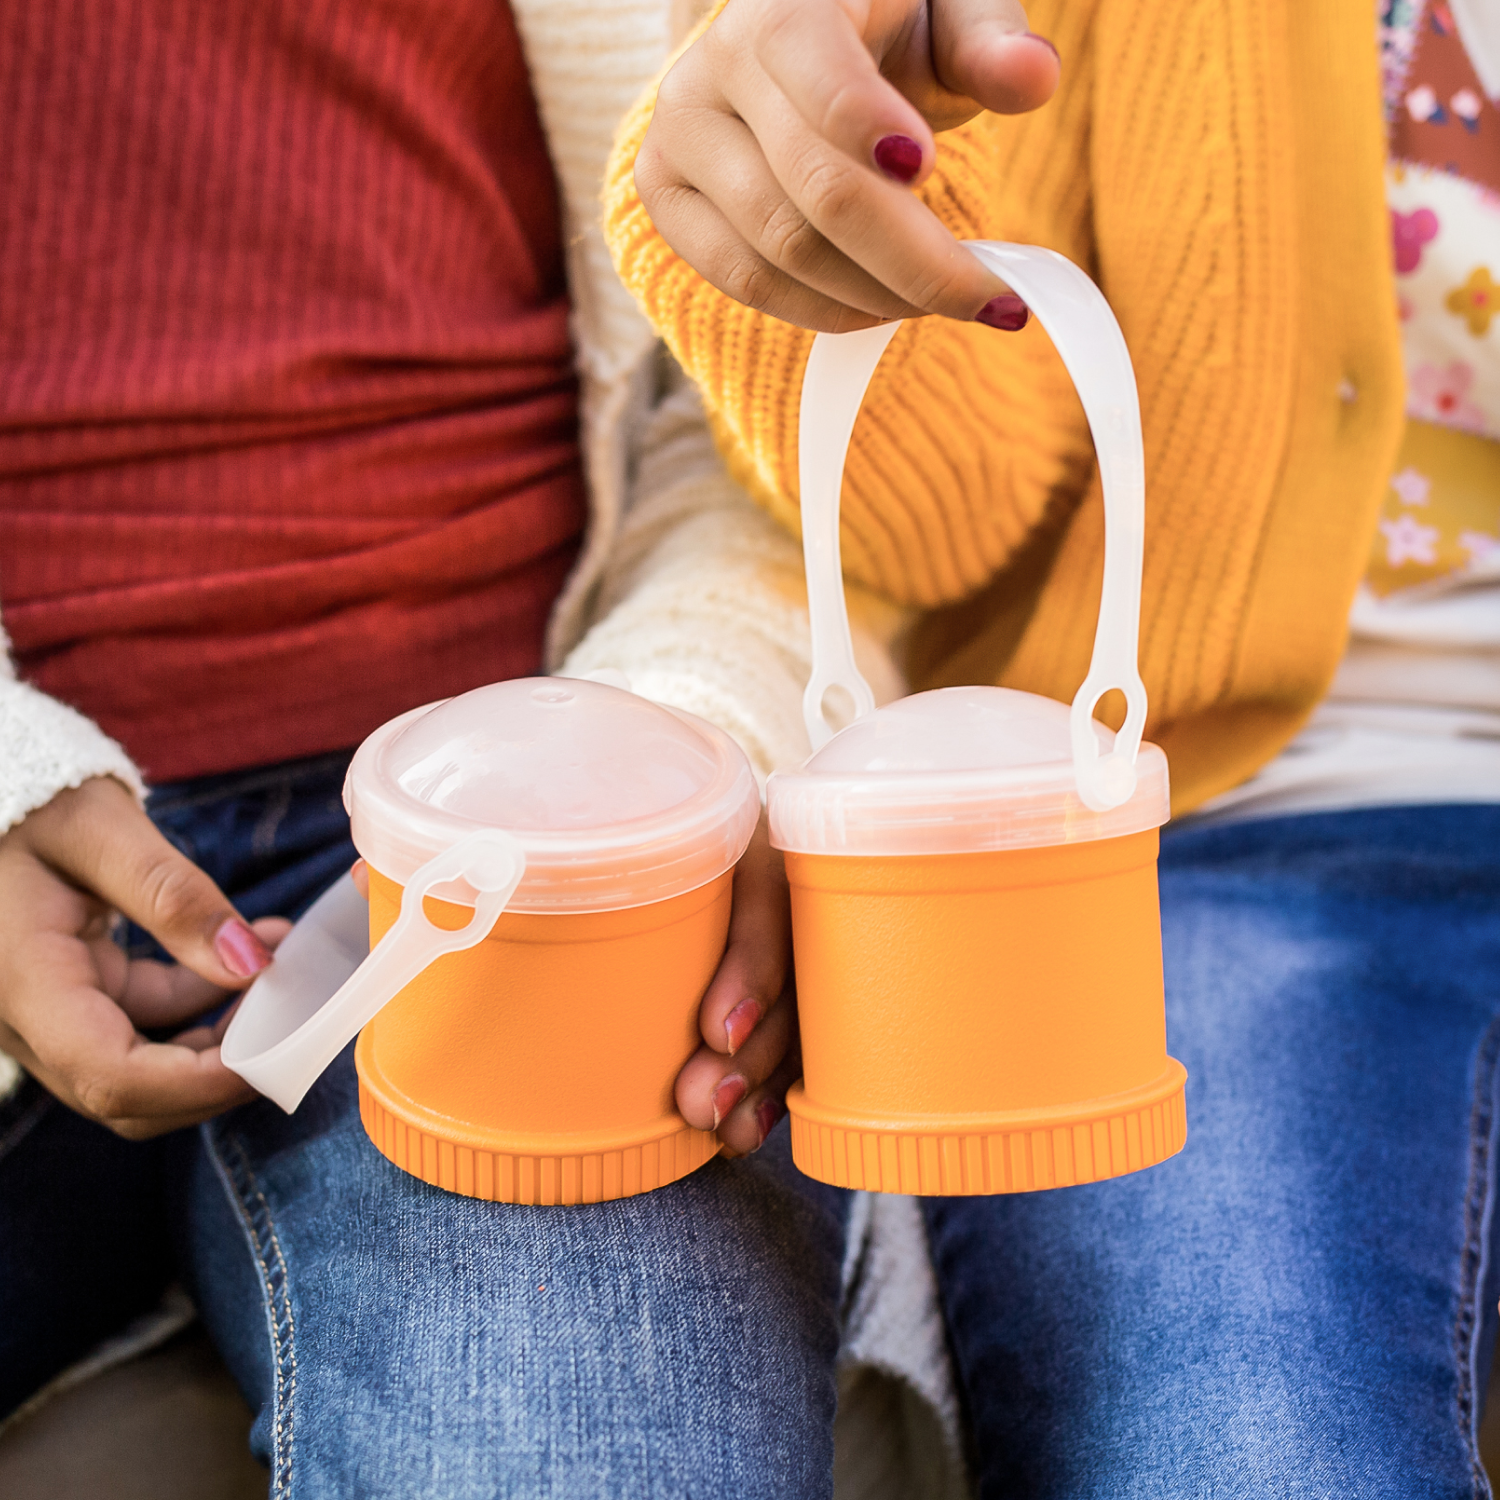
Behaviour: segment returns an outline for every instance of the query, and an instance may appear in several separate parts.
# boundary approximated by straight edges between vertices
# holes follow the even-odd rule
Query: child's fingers
[[[813,132],[860,165],[895,176],[902,184],[915,185],[930,172],[935,152],[931,131],[920,112],[883,76],[852,18],[841,5],[808,4],[806,0],[763,0],[755,14],[752,41],[754,55],[770,81]],[[910,144],[897,153],[881,147],[893,139]],[[720,44],[735,45],[738,39],[731,33]]]
[[[858,311],[806,287],[759,255],[738,233],[706,196],[685,183],[667,184],[643,171],[644,153],[636,168],[637,187],[652,221],[667,244],[708,283],[737,302],[785,322],[821,332],[847,332],[876,325],[881,319]]]
[[[749,250],[757,277],[780,272],[794,286],[820,293],[833,306],[846,306],[879,320],[906,317],[917,312],[834,246],[808,222],[771,172],[760,145],[744,123],[732,115],[717,113],[706,117],[704,130],[683,132],[676,165],[727,222],[739,255]],[[745,265],[738,272],[743,285]]]
[[[1028,31],[1025,11],[1016,0],[934,0],[932,7],[932,62],[939,82],[953,94],[962,96],[998,114],[1022,113],[1039,107],[1053,95],[1060,78],[1060,61],[1053,45]]]
[[[931,211],[912,193],[870,171],[814,133],[780,95],[753,89],[731,101],[761,145],[770,169],[796,208],[819,233],[904,302],[921,311],[968,321],[1007,288],[975,257],[963,249]]]

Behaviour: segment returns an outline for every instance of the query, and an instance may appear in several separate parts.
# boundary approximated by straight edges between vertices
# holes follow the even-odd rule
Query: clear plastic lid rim
[[[783,852],[870,856],[944,855],[1048,847],[1124,836],[1164,825],[1171,814],[1167,759],[1157,746],[1143,742],[1138,753],[1136,790],[1125,803],[1103,812],[1089,809],[1079,796],[1072,760],[987,769],[821,773],[807,769],[772,774],[767,789],[771,843]]]
[[[711,723],[665,705],[658,705],[699,734],[718,762],[714,780],[694,797],[661,814],[618,822],[603,828],[573,828],[557,832],[507,829],[525,851],[526,871],[506,910],[533,913],[599,913],[648,905],[699,889],[734,867],[748,845],[760,812],[760,795],[747,759],[730,737]],[[410,796],[382,768],[383,752],[405,727],[448,700],[440,700],[408,711],[375,730],[357,749],[345,781],[344,800],[356,849],[381,874],[401,885],[426,862],[481,825]],[[463,905],[474,905],[475,893],[465,880],[434,888],[433,895]],[[734,811],[709,813],[716,804]]]

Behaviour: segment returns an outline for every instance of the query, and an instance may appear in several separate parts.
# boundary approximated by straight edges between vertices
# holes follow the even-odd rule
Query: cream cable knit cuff
[[[58,793],[97,776],[114,776],[140,797],[145,796],[141,776],[122,748],[87,718],[66,705],[7,675],[0,679],[0,833],[13,826]]]

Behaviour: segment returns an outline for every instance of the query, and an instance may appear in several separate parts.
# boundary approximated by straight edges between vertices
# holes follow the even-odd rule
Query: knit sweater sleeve
[[[145,795],[140,775],[122,747],[76,710],[17,679],[4,633],[0,628],[0,834],[20,821],[30,812],[50,801],[57,793],[97,776],[114,776],[140,797]]]
[[[841,517],[845,574],[903,605],[932,606],[972,594],[1014,555],[1060,495],[1076,496],[1086,482],[1092,455],[1083,414],[1059,357],[1039,326],[1009,335],[978,325],[933,318],[906,323],[878,368],[861,411],[847,469]],[[633,164],[655,107],[654,86],[622,124],[605,182],[604,226],[620,275],[703,394],[711,423],[734,475],[788,530],[797,531],[797,415],[802,371],[814,334],[751,310],[721,294],[669,248],[653,225],[634,185]],[[1076,175],[1035,170],[1034,122],[981,115],[966,126],[939,136],[936,169],[920,196],[958,238],[1007,238],[1049,244],[1088,266],[1091,252],[1087,190]],[[1068,138],[1049,149],[1084,151],[1083,89],[1050,107],[1067,117],[1048,126]]]

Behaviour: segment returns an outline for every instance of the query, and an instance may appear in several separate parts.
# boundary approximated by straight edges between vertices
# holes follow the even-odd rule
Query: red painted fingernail
[[[1014,332],[1025,327],[1030,317],[1029,308],[1021,298],[1012,294],[1003,294],[992,299],[982,307],[976,315],[976,321],[1003,331]]]
[[[747,1081],[736,1073],[725,1077],[716,1088],[712,1098],[713,1118],[713,1128],[716,1130],[724,1117],[736,1107],[744,1098],[748,1089]]]
[[[891,134],[878,141],[874,148],[873,155],[877,166],[885,175],[903,184],[910,184],[919,174],[922,164],[922,147],[914,139],[900,134]]]
[[[272,955],[255,933],[240,918],[230,918],[220,927],[214,939],[214,948],[220,960],[229,971],[239,977],[253,977],[271,963]]]
[[[1056,46],[1049,39],[1034,32],[1028,32],[1024,34],[1029,39],[1040,43],[1049,49],[1060,64],[1060,55]]]
[[[729,1054],[733,1056],[750,1036],[762,1015],[762,1007],[759,1000],[751,998],[739,1003],[730,1013],[725,1022],[726,1037]]]
[[[775,1100],[766,1099],[756,1108],[755,1115],[760,1136],[756,1149],[760,1149],[779,1120],[785,1108]]]

